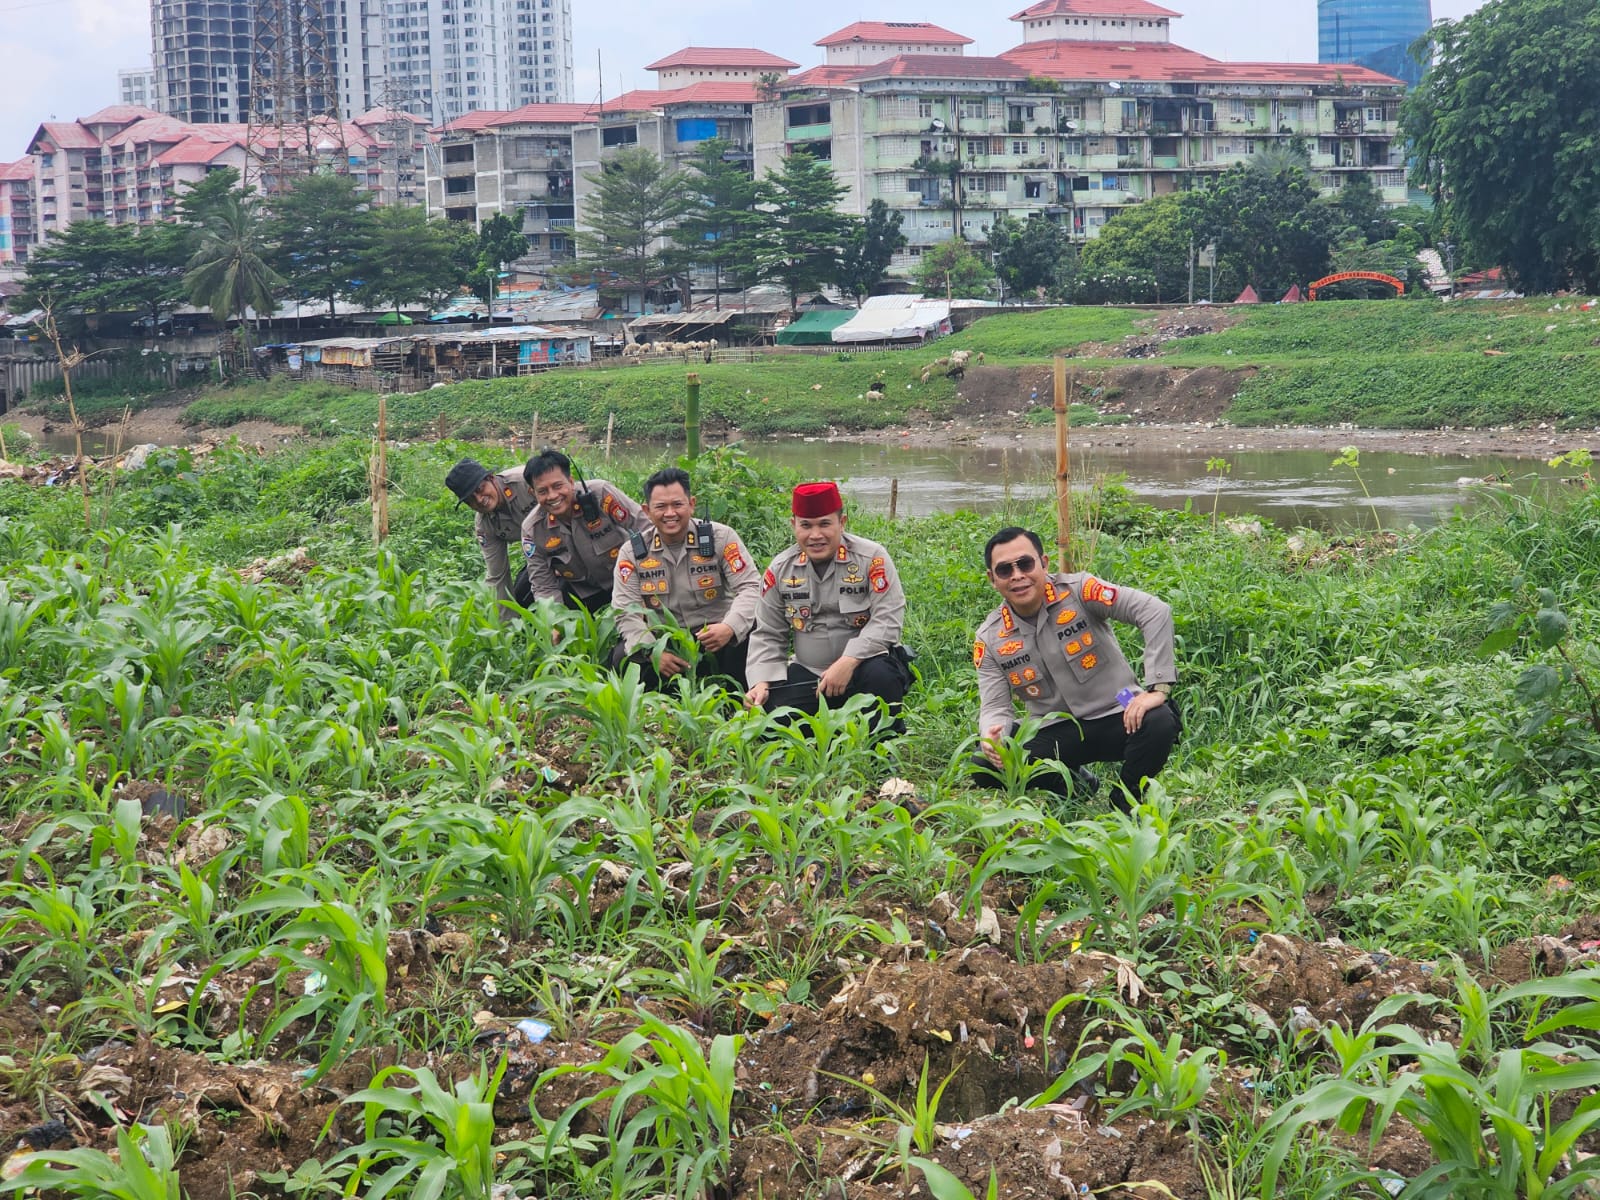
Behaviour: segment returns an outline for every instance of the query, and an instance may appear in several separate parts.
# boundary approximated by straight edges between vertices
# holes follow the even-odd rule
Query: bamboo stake
[[[1069,451],[1069,409],[1066,358],[1059,354],[1054,357],[1054,401],[1057,468],[1056,481],[1058,517],[1057,543],[1059,552],[1059,570],[1066,573],[1072,570],[1070,493],[1071,475]]]
[[[529,446],[530,457],[538,455],[539,449],[540,412],[536,410],[533,415]]]
[[[373,482],[373,535],[375,544],[381,545],[389,534],[386,452],[386,396],[379,395],[377,446],[374,459]]]
[[[691,459],[697,458],[700,451],[700,389],[701,383],[699,372],[689,372],[686,376],[686,454]]]
[[[44,329],[55,350],[62,375],[65,396],[74,433],[76,453],[75,465],[81,489],[85,530],[92,530],[91,504],[83,446],[83,424],[76,411],[71,382],[72,371],[88,358],[75,347],[69,352],[64,350],[52,305],[47,304],[44,309]]]
[[[608,467],[611,459],[615,417],[614,410],[608,414],[608,420],[604,450],[604,459]]]
[[[899,488],[899,482],[897,477],[891,478],[891,484],[889,506],[889,518],[891,521],[896,520]]]

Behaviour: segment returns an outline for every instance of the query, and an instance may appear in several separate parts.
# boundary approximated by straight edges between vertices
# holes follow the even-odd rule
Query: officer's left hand
[[[725,623],[717,622],[704,626],[696,635],[696,639],[701,648],[709,652],[718,652],[734,640],[734,631]]]
[[[670,678],[689,670],[691,665],[688,661],[673,653],[665,651],[660,656],[660,661],[657,670],[662,678]]]
[[[819,681],[818,690],[821,695],[831,698],[842,696],[848,687],[860,662],[857,658],[843,656],[837,660],[824,672]]]
[[[1141,728],[1145,714],[1149,711],[1166,703],[1166,698],[1162,693],[1153,691],[1144,691],[1133,697],[1124,711],[1124,731],[1129,734],[1135,733]]]

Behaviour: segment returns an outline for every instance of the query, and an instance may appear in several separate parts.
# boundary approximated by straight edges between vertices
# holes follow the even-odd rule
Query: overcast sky
[[[975,38],[969,53],[994,55],[1020,42],[1020,27],[1006,19],[1027,0],[987,7],[956,0],[846,0],[836,3],[784,4],[761,0],[681,0],[673,5],[651,0],[574,0],[578,100],[593,100],[600,80],[595,57],[600,51],[606,95],[654,83],[643,65],[686,45],[756,46],[810,66],[821,60],[814,40],[856,20],[928,20]],[[149,64],[149,0],[0,0],[0,162],[21,157],[37,125],[47,119],[71,120],[117,101],[117,69]],[[1174,40],[1215,57],[1238,60],[1316,60],[1315,0],[1164,0],[1187,15],[1175,24]],[[1482,0],[1432,0],[1435,17],[1458,17],[1478,7]]]

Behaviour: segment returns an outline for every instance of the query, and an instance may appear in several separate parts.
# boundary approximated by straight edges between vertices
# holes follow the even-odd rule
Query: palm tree
[[[241,319],[249,308],[260,314],[276,308],[274,292],[284,281],[267,265],[262,223],[256,203],[231,194],[220,200],[205,216],[200,227],[198,248],[189,262],[185,281],[192,304],[209,309],[222,324],[238,316],[247,345],[249,332]]]

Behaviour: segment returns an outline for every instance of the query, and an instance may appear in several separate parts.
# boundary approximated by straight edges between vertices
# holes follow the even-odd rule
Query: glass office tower
[[[1319,61],[1323,63],[1353,63],[1402,79],[1411,87],[1421,79],[1422,67],[1411,58],[1408,51],[1413,42],[1428,30],[1432,22],[1430,0],[1318,0]]]

